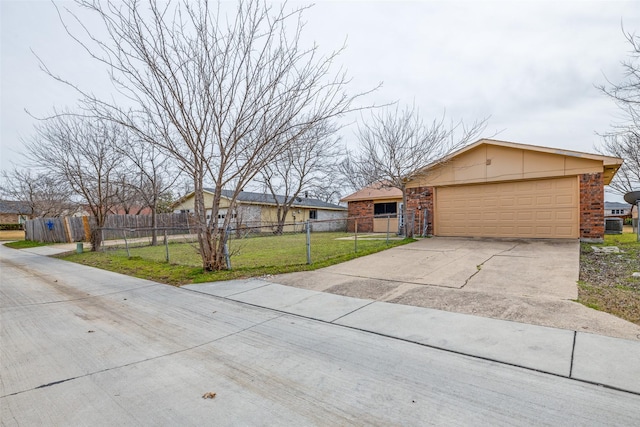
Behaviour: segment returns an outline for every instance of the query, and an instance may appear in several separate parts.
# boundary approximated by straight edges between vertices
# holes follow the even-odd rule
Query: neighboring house
[[[347,209],[345,207],[309,198],[297,197],[288,213],[285,221],[286,225],[283,231],[287,232],[303,230],[303,223],[308,220],[315,222],[312,226],[313,231],[331,231],[344,230],[346,226]],[[231,213],[233,216],[232,227],[263,232],[272,231],[277,222],[277,202],[282,205],[285,200],[284,196],[276,196],[275,200],[273,195],[267,194],[242,191],[236,199],[236,206]],[[230,209],[230,202],[233,192],[228,190],[222,190],[220,208],[218,215],[218,224],[222,225]],[[173,206],[174,212],[185,212],[192,213],[194,209],[194,194],[193,192],[178,200]],[[204,188],[205,207],[209,207],[213,205],[214,189]],[[210,219],[211,209],[207,209],[207,219]]]
[[[407,182],[407,211],[412,212],[415,219],[415,230],[422,230],[424,218],[428,223],[428,233],[438,236],[497,237],[502,238],[543,238],[582,239],[588,241],[601,241],[604,236],[604,186],[609,183],[622,163],[622,159],[608,156],[486,139],[482,139],[446,157],[444,162],[425,167],[417,178]]]
[[[23,224],[27,220],[32,218],[32,210],[29,204],[30,203],[19,201],[0,200],[0,224]]]
[[[113,215],[151,215],[153,210],[149,207],[132,206],[126,208],[122,206],[113,206],[108,209],[108,214]]]
[[[613,202],[609,202],[605,201],[604,204],[604,216],[607,217],[627,218],[631,218],[631,210],[632,206],[626,203]]]
[[[386,232],[388,230],[396,234],[399,230],[399,224],[398,217],[402,209],[402,193],[400,189],[384,187],[381,183],[376,183],[362,189],[339,200],[348,204],[348,214],[349,218],[357,218],[358,222],[358,232]],[[354,231],[355,225],[354,221],[349,221],[349,231]]]

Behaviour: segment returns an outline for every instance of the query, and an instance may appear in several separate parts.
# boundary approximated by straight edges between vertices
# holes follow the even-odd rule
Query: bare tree
[[[123,165],[123,158],[113,147],[125,134],[121,128],[110,122],[66,114],[52,117],[36,127],[36,134],[26,145],[28,156],[33,162],[56,178],[67,183],[86,205],[95,219],[97,228],[93,229],[91,237],[92,250],[98,250],[101,242],[100,228],[104,226],[106,218],[111,208],[116,204],[117,180]]]
[[[612,98],[624,114],[625,121],[621,124],[614,124],[613,128],[624,133],[630,126],[637,131],[640,127],[640,37],[634,33],[627,32],[623,29],[623,34],[631,46],[631,50],[628,58],[621,62],[625,77],[623,81],[619,82],[615,82],[607,81],[608,85],[600,85],[596,86],[606,95]]]
[[[605,136],[603,144],[599,151],[604,154],[622,158],[624,161],[608,187],[618,194],[623,195],[632,191],[640,190],[640,134],[629,129],[625,134],[614,134]]]
[[[603,134],[603,145],[597,149],[602,153],[622,158],[624,161],[608,187],[614,192],[623,195],[630,191],[640,190],[640,37],[634,33],[626,32],[623,28],[623,34],[631,46],[631,51],[628,58],[621,62],[625,78],[620,82],[614,83],[608,80],[608,85],[597,86],[604,94],[612,98],[622,113],[622,122],[613,123],[611,131]]]
[[[152,245],[157,245],[157,215],[162,207],[163,200],[173,187],[180,177],[180,173],[176,169],[171,157],[166,155],[154,144],[133,137],[128,139],[126,144],[119,144],[114,148],[128,159],[135,173],[129,175],[135,177],[130,184],[135,202],[140,210],[147,207],[151,209],[152,235]]]
[[[240,0],[234,16],[226,16],[208,1],[144,2],[132,0],[107,2],[76,0],[77,5],[98,16],[109,37],[102,37],[87,27],[72,13],[61,18],[68,32],[92,57],[106,66],[113,85],[126,101],[125,106],[108,99],[102,99],[55,74],[42,63],[42,68],[53,77],[76,88],[82,95],[86,110],[92,114],[126,126],[140,139],[156,146],[179,163],[181,169],[190,176],[193,185],[199,245],[204,270],[226,269],[224,254],[225,231],[232,216],[228,215],[221,227],[217,222],[222,189],[233,190],[230,202],[233,206],[239,192],[266,165],[286,150],[287,146],[318,124],[348,112],[355,98],[345,92],[348,81],[343,71],[332,72],[332,66],[340,51],[322,57],[315,46],[304,48],[300,46],[303,7],[289,12],[286,4],[276,8],[257,0]],[[205,206],[203,188],[206,179],[214,183],[215,195],[211,206]],[[74,33],[69,24],[75,20],[83,29]]]
[[[485,129],[487,119],[476,121],[468,128],[462,121],[446,125],[444,116],[427,124],[422,120],[416,107],[406,107],[401,110],[396,107],[372,112],[370,121],[361,124],[358,129],[359,148],[342,166],[344,171],[354,174],[354,181],[369,184],[377,183],[382,187],[400,189],[403,196],[403,206],[406,206],[406,185],[408,181],[420,175],[424,175],[427,166],[434,166],[445,161],[447,155],[474,140]],[[404,221],[404,235],[407,231],[407,221]]]
[[[67,183],[58,177],[45,172],[41,173],[35,173],[30,169],[23,169],[15,168],[10,171],[2,171],[3,184],[0,188],[0,192],[3,196],[13,200],[22,202],[28,205],[31,215],[35,217],[56,217],[68,214],[75,208],[75,204],[71,200],[72,191]]]
[[[322,191],[330,191],[327,185],[331,182],[328,178],[334,175],[336,161],[339,155],[338,140],[334,135],[336,130],[335,126],[322,122],[320,125],[309,130],[306,134],[300,135],[297,139],[286,145],[286,150],[261,169],[256,181],[262,184],[273,197],[277,213],[277,224],[275,232],[281,235],[288,214],[293,204],[302,196],[307,197],[312,194]]]
[[[131,172],[128,167],[127,170],[119,173],[118,175],[113,181],[115,187],[114,202],[111,212],[113,214],[123,213],[129,215],[136,215],[140,213],[145,206],[140,196],[141,191],[140,186],[140,180],[139,173],[135,173],[138,171]]]

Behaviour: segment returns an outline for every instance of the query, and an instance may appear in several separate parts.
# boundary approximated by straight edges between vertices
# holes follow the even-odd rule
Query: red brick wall
[[[1,214],[0,215],[0,224],[17,224],[19,221],[18,214],[11,214],[3,213]]]
[[[600,240],[604,238],[604,194],[603,173],[593,173],[580,175],[580,235],[581,239],[594,240]]]
[[[415,188],[410,188],[406,190],[407,196],[407,213],[414,212],[414,234],[418,235],[422,234],[424,223],[424,216],[426,213],[428,226],[427,234],[429,235],[433,234],[433,219],[434,215],[433,202],[434,187],[417,187]]]
[[[355,221],[352,217],[363,217],[361,218],[357,218],[358,224],[358,232],[373,232],[373,223],[374,205],[372,200],[367,200],[361,201],[348,202],[348,211],[347,232],[354,232],[355,226]]]

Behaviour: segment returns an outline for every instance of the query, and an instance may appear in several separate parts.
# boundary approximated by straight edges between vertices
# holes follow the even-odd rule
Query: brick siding
[[[358,223],[358,232],[373,232],[373,223],[374,205],[373,200],[367,200],[363,201],[358,201],[348,202],[348,211],[347,232],[354,232],[355,224],[353,217],[363,217],[357,219]]]
[[[422,234],[424,223],[424,215],[427,214],[427,235],[433,234],[433,220],[434,216],[433,201],[434,187],[417,187],[415,188],[410,188],[406,190],[407,202],[407,213],[413,212],[414,224],[414,234],[418,235]]]
[[[18,214],[10,213],[0,213],[0,224],[17,224],[19,221],[19,216]]]
[[[592,174],[582,174],[580,177],[580,238],[584,240],[593,241],[601,241],[604,237],[604,194],[603,173],[594,173]]]

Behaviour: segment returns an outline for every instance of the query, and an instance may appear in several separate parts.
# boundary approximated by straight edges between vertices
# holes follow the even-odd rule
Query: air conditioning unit
[[[622,234],[623,230],[623,220],[619,218],[605,218],[605,234]]]

